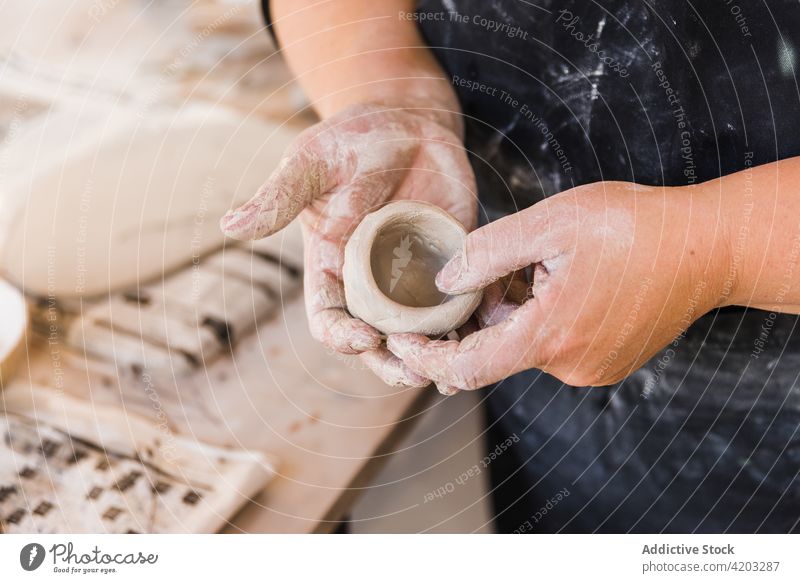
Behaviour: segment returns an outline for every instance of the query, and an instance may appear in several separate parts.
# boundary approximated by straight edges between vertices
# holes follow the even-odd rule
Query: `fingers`
[[[343,284],[341,278],[342,255],[339,251],[339,244],[330,241],[318,235],[306,233],[306,266],[304,279],[306,310],[308,314],[310,331],[313,337],[335,351],[346,354],[355,354],[375,349],[382,343],[382,337],[380,332],[359,319],[352,318],[347,311]]]
[[[459,338],[463,339],[481,329],[496,325],[505,320],[529,298],[528,291],[529,287],[523,271],[518,271],[492,284],[486,289],[481,303],[474,317],[470,318],[458,331]],[[458,393],[460,389],[452,385],[438,383],[437,388],[441,394],[448,396]]]
[[[315,339],[336,351],[345,354],[357,354],[377,348],[381,342],[380,334],[367,324],[360,320],[352,318],[346,310],[338,308],[330,308],[316,312],[309,322],[312,335]]]
[[[414,372],[384,346],[377,349],[362,353],[359,357],[366,366],[384,382],[388,385],[394,387],[423,388],[431,385],[431,380]],[[436,384],[437,390],[445,396],[451,396],[461,391],[457,387],[441,384]]]
[[[552,248],[548,235],[549,205],[540,203],[528,209],[503,218],[480,228],[468,234],[463,250],[456,254],[437,275],[436,283],[441,291],[452,294],[460,294],[482,289],[503,276],[557,253],[556,249]]]
[[[413,371],[436,382],[437,386],[465,390],[473,390],[498,381],[517,372],[537,366],[538,360],[532,330],[539,316],[537,301],[531,300],[521,306],[501,323],[471,334],[461,341],[431,340],[424,336],[413,334],[390,335],[387,341],[387,348]]]
[[[362,362],[380,378],[389,385],[395,387],[405,387],[420,388],[428,386],[431,382],[429,379],[416,373],[409,368],[399,359],[395,356],[385,347],[380,347],[360,355]]]
[[[330,139],[326,141],[307,137],[301,134],[265,183],[249,201],[236,209],[229,211],[220,221],[221,228],[227,236],[242,240],[258,239],[273,234],[286,226],[313,200],[334,186],[334,172],[327,160],[332,160],[337,141]]]
[[[346,237],[364,216],[389,199],[403,180],[412,166],[419,150],[419,139],[405,135],[396,136],[391,129],[358,132],[349,126],[357,125],[358,119],[318,124],[301,135],[283,158],[278,167],[250,201],[226,214],[219,223],[226,235],[240,240],[265,237],[282,229],[302,211],[316,201],[313,223],[315,228],[331,237]]]

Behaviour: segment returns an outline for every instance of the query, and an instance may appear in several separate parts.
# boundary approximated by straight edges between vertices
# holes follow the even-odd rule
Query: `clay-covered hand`
[[[727,278],[731,267],[730,246],[725,239],[725,229],[715,222],[717,199],[700,188],[651,188],[623,182],[603,182],[572,189],[469,233],[463,253],[456,256],[438,273],[437,284],[442,291],[457,294],[489,286],[480,312],[483,328],[463,338],[461,342],[429,339],[412,333],[389,336],[387,348],[413,370],[435,381],[443,393],[479,388],[530,368],[545,370],[571,386],[608,385],[617,382],[638,368],[704,313],[723,303],[733,281]],[[527,294],[518,292],[521,270],[526,270],[532,281]],[[504,290],[515,290],[515,307]]]
[[[388,201],[404,199],[422,200],[439,206],[457,218],[469,231],[475,227],[477,211],[474,177],[461,141],[454,132],[427,117],[406,110],[359,104],[349,108],[304,131],[286,153],[279,166],[255,196],[247,203],[223,217],[221,225],[226,234],[237,239],[257,239],[276,233],[300,214],[305,244],[305,299],[312,335],[335,351],[348,354],[362,354],[363,361],[384,380],[393,385],[425,386],[430,380],[411,371],[387,350],[378,331],[360,320],[351,317],[346,310],[342,278],[344,250],[348,238],[363,217]]]

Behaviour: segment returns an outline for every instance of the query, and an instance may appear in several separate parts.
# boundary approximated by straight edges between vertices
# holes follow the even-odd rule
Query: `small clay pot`
[[[464,324],[480,303],[483,291],[451,296],[439,291],[435,284],[435,276],[454,254],[462,249],[467,233],[462,224],[439,207],[418,201],[398,201],[387,205],[365,217],[355,230],[346,246],[343,273],[346,299],[349,312],[386,334],[412,332],[432,336],[444,335]]]
[[[4,280],[0,280],[0,321],[4,322],[0,330],[0,390],[8,385],[11,380],[16,369],[25,353],[26,347],[25,341],[28,336],[29,327],[28,310],[26,302],[22,292]]]

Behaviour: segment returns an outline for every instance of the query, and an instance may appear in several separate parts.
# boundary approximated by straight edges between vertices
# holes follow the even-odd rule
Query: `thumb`
[[[316,198],[330,190],[332,186],[332,172],[326,160],[332,159],[313,147],[309,140],[298,139],[300,144],[291,147],[268,179],[251,199],[239,207],[228,212],[220,221],[220,226],[225,235],[240,240],[251,240],[265,237],[279,231],[285,227],[307,206]]]
[[[500,278],[534,263],[541,258],[543,238],[541,213],[531,213],[535,207],[499,219],[468,234],[463,247],[442,269],[436,276],[436,285],[442,291],[449,294],[461,294],[483,289]]]

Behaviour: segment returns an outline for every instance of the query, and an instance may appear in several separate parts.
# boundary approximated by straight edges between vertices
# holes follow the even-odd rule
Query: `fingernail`
[[[438,273],[435,279],[436,286],[442,291],[448,293],[456,292],[465,267],[463,253],[460,249]]]
[[[236,208],[227,212],[220,221],[221,227],[224,233],[232,238],[247,239],[258,238],[274,233],[279,217],[279,209],[271,198],[267,198],[264,193],[259,192],[247,202]]]

